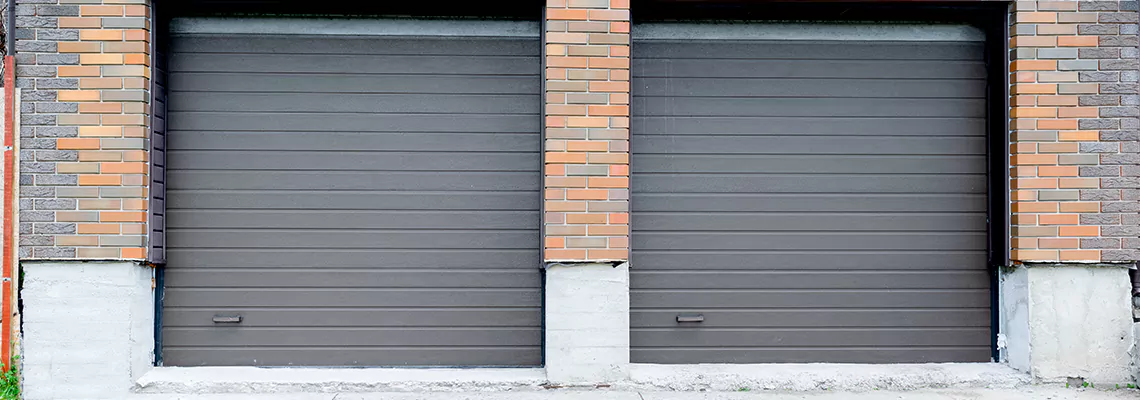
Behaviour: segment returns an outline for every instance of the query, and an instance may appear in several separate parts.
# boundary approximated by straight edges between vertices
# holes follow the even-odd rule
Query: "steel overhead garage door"
[[[520,366],[541,364],[541,312],[539,234],[541,65],[537,23],[497,21],[430,21],[204,20],[174,20],[170,65],[168,189],[168,256],[162,335],[164,365],[369,366]]]
[[[632,361],[641,363],[958,362],[988,361],[991,355],[989,281],[987,273],[986,81],[981,32],[963,26],[855,25],[665,24],[635,26],[633,51],[632,190]],[[704,317],[703,322],[678,322],[678,317]]]

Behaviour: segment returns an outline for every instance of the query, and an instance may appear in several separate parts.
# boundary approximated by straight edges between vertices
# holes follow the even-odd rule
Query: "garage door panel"
[[[687,97],[710,96],[738,96],[742,98],[824,96],[846,98],[895,98],[899,97],[918,98],[984,98],[984,88],[969,81],[960,79],[920,80],[898,80],[889,85],[883,85],[879,79],[781,79],[777,80],[749,78],[734,79],[712,78],[662,78],[642,77],[632,88],[633,96],[651,97],[658,96],[682,96]]]
[[[539,155],[534,153],[484,153],[474,154],[461,152],[443,153],[433,153],[429,156],[419,152],[386,152],[382,158],[368,152],[323,151],[237,150],[223,151],[205,150],[185,150],[170,157],[170,164],[183,169],[207,170],[211,169],[240,170],[286,169],[305,170],[398,171],[402,170],[451,172],[472,171],[532,171],[539,162]]]
[[[342,329],[302,328],[239,328],[220,330],[194,328],[172,329],[167,333],[167,338],[183,343],[187,346],[209,346],[220,341],[225,341],[235,347],[258,346],[365,346],[380,342],[388,342],[401,346],[429,346],[435,343],[450,343],[465,342],[472,346],[495,346],[504,342],[534,342],[539,340],[542,333],[540,329],[496,328],[485,327],[440,329],[422,328],[364,328]],[[318,340],[301,339],[307,334],[314,334]]]
[[[864,194],[857,196],[841,193],[676,193],[650,192],[641,187],[638,195],[631,198],[633,209],[646,212],[700,211],[723,212],[893,212],[986,212],[986,198],[984,194],[922,194],[918,193]],[[639,179],[632,182],[637,186]]]
[[[797,40],[790,46],[787,41],[773,40],[680,40],[658,39],[639,42],[632,51],[633,58],[677,60],[692,59],[787,59],[820,60],[831,62],[842,60],[859,60],[880,61],[884,64],[922,60],[960,62],[964,59],[973,58],[983,50],[983,44],[977,43],[926,41],[922,42],[904,41],[880,41],[880,46],[859,45],[867,42],[852,41],[858,44],[852,45],[842,41],[823,41]],[[756,52],[757,47],[763,47],[766,51],[762,53]]]
[[[276,133],[291,132],[330,132],[353,133],[378,132],[408,133],[425,132],[488,133],[536,133],[540,123],[527,116],[433,115],[389,115],[387,119],[365,114],[340,114],[331,116],[308,112],[282,113],[248,113],[236,114],[217,112],[181,112],[171,111],[170,115],[171,141],[175,140],[177,131],[264,132]],[[252,139],[257,133],[248,133]],[[317,149],[326,149],[329,147],[317,147]]]
[[[986,76],[984,63],[980,61],[936,61],[914,62],[884,61],[836,61],[824,63],[814,60],[735,60],[713,59],[676,59],[664,60],[644,59],[633,56],[631,66],[638,71],[638,77],[719,78],[863,78],[918,79],[940,78],[945,79],[980,79]],[[635,49],[640,48],[643,44],[638,44]]]
[[[168,179],[168,256],[165,279],[163,357],[164,365],[365,366],[531,366],[541,364],[541,256],[539,252],[541,49],[536,36],[517,36],[514,28],[502,30],[504,36],[479,38],[384,36],[402,22],[355,20],[372,28],[366,36],[320,35],[320,23],[286,36],[234,33],[200,34],[193,30],[221,26],[240,31],[251,28],[228,20],[201,20],[173,38]],[[468,21],[466,26],[490,33],[514,22]],[[453,29],[452,22],[419,22],[415,29]],[[241,315],[239,324],[215,324],[215,315]],[[289,24],[258,19],[249,23],[289,30]],[[292,20],[301,26],[315,21]]]
[[[277,54],[212,54],[176,53],[172,56],[171,73],[220,71],[233,72],[276,73],[341,73],[350,74],[363,73],[377,74],[502,75],[531,75],[539,72],[538,57],[510,55],[492,56],[371,55]]]
[[[231,92],[295,93],[333,93],[344,94],[367,93],[420,93],[443,94],[510,94],[531,96],[541,92],[541,83],[529,76],[435,75],[428,79],[411,79],[407,76],[314,74],[201,72],[197,73],[183,73],[172,77],[172,86],[183,88],[185,92],[197,91],[218,93]]]
[[[394,190],[417,191],[522,191],[536,188],[540,177],[532,172],[454,172],[443,174],[436,172],[389,172],[378,174],[365,171],[289,171],[273,170],[255,171],[177,170],[171,169],[167,176],[171,189],[199,188],[213,190],[231,189],[236,190],[258,189],[271,190]]]
[[[541,257],[531,249],[349,249],[338,248],[334,249],[191,249],[179,248],[169,250],[169,265],[177,265],[187,268],[253,268],[274,269],[278,268],[379,269],[396,269],[433,268],[460,271],[470,269],[509,269],[536,270],[541,262]]]
[[[266,289],[255,290],[235,289],[200,289],[168,287],[165,294],[165,301],[179,307],[207,307],[231,309],[243,307],[269,307],[276,308],[303,307],[307,308],[366,307],[483,307],[518,307],[522,305],[537,305],[541,294],[539,288],[493,289],[459,288],[433,289],[419,288],[400,289],[390,288],[366,289]],[[449,319],[436,321],[440,326],[457,323]],[[424,309],[417,312],[425,313],[433,310]],[[484,324],[493,324],[491,320]],[[207,321],[199,320],[201,324]]]
[[[987,155],[984,44],[973,34],[942,42],[926,40],[950,31],[965,33],[972,28],[944,26],[796,25],[672,23],[635,26],[632,71],[631,170],[632,248],[631,281],[631,360],[646,363],[778,363],[847,362],[854,363],[986,361],[990,356],[990,277],[987,267]],[[680,314],[703,314],[702,323],[677,323]],[[872,41],[863,36],[842,37],[856,31],[876,32]],[[756,39],[765,36],[785,36],[781,41]],[[829,40],[800,40],[798,34]]]
[[[640,129],[635,125],[635,129],[640,131],[632,136],[638,146],[636,150],[645,155],[660,154],[695,154],[728,155],[751,154],[818,155],[957,155],[980,156],[979,149],[984,149],[985,139],[980,137],[845,137],[793,135],[774,135],[764,136],[754,135],[677,137],[672,135],[658,134]],[[763,126],[762,121],[758,121],[754,126]]]
[[[541,365],[541,350],[538,346],[524,348],[466,347],[443,349],[434,346],[414,347],[380,348],[375,346],[345,347],[280,347],[257,347],[226,348],[208,347],[171,347],[164,350],[164,359],[179,359],[181,365],[190,366],[206,365],[213,366],[241,366],[248,365],[271,366],[371,366],[373,360],[387,360],[391,366],[419,366],[423,365],[446,366],[521,365]]]
[[[407,228],[430,229],[516,229],[521,226],[527,226],[532,219],[539,218],[538,211],[510,211],[498,212],[456,211],[449,212],[441,211],[376,211],[372,212],[352,211],[328,211],[314,212],[307,210],[270,211],[238,210],[176,210],[168,210],[168,218],[184,228],[226,228],[233,229],[256,228],[291,229],[400,229]]]
[[[754,271],[779,270],[824,271],[864,270],[871,266],[882,271],[909,270],[936,270],[947,269],[985,271],[986,252],[982,251],[968,251],[962,252],[909,250],[901,251],[863,250],[753,250],[741,251],[713,250],[662,250],[639,250],[635,269],[642,265],[653,271],[687,271],[698,265],[713,270],[731,270]],[[923,263],[915,263],[915,259],[922,259]]]
[[[343,191],[315,191],[255,190],[223,191],[203,189],[173,189],[168,192],[168,209],[278,209],[337,210],[351,209],[360,210],[475,210],[506,211],[523,210],[538,211],[540,198],[529,191],[505,192],[464,192],[461,197],[449,192],[383,192],[381,197],[375,190]]]
[[[235,93],[185,92],[175,96],[170,106],[172,112],[296,112],[337,114],[342,113],[366,113],[377,115],[396,113],[427,114],[511,114],[532,115],[539,112],[539,96],[529,95],[394,94],[294,93]]]
[[[268,270],[264,268],[182,268],[167,274],[167,279],[178,281],[181,288],[290,288],[294,287],[331,288],[369,287],[374,288],[504,288],[537,287],[541,285],[540,277],[527,270],[514,269],[509,272],[485,265],[483,269],[467,271],[453,271],[446,269],[423,269],[417,270],[371,269],[367,270],[326,268],[304,269],[284,269]]]
[[[788,271],[726,271],[706,268],[701,271],[634,271],[641,289],[854,289],[988,289],[989,279],[984,271],[871,271],[802,272]]]
[[[636,217],[639,231],[713,231],[726,232],[737,231],[741,232],[754,231],[759,227],[769,230],[782,231],[845,231],[864,232],[887,231],[946,231],[979,232],[985,227],[987,215],[980,213],[969,216],[950,214],[937,215],[921,214],[882,214],[878,215],[824,214],[817,213],[807,214],[780,213],[776,214],[713,213],[703,212],[679,213],[641,213]]]
[[[653,172],[694,173],[786,173],[847,174],[881,174],[902,171],[917,174],[951,173],[966,174],[985,174],[985,159],[981,156],[901,156],[801,155],[775,155],[763,154],[741,155],[703,155],[649,154],[632,156],[631,168],[633,173]]]
[[[922,115],[928,117],[984,117],[986,103],[984,99],[930,99],[838,98],[834,97],[820,98],[729,98],[687,97],[676,95],[669,97],[643,97],[632,100],[631,112],[648,117],[657,116],[713,116],[756,117],[780,116],[824,118],[835,117],[891,117],[904,118],[914,115]]]
[[[634,190],[655,193],[671,190],[676,193],[847,193],[855,194],[866,193],[985,193],[987,183],[984,176],[958,175],[898,175],[892,176],[876,175],[801,175],[791,174],[784,176],[773,174],[762,175],[742,174],[685,174],[665,173],[643,174],[631,182]]]
[[[733,304],[772,308],[832,309],[857,308],[989,308],[988,289],[944,289],[936,290],[920,289],[884,291],[876,290],[826,290],[820,289],[802,290],[780,289],[762,290],[758,289],[744,290],[656,290],[640,289],[640,284],[631,294],[631,306],[640,309],[645,307],[686,309],[693,310],[714,309]]]
[[[942,118],[912,117],[904,119],[879,117],[875,118],[857,117],[812,118],[808,117],[686,117],[682,116],[664,117],[649,117],[633,115],[632,124],[636,129],[634,133],[651,132],[656,135],[705,136],[731,135],[736,136],[802,136],[813,135],[849,138],[853,136],[897,137],[902,136],[978,136],[985,128],[985,118]],[[755,128],[759,125],[765,126],[761,132]]]
[[[871,329],[835,329],[813,330],[794,328],[753,332],[728,329],[676,329],[636,330],[631,332],[632,338],[648,348],[659,347],[667,349],[677,340],[686,340],[702,346],[749,348],[771,346],[814,346],[824,342],[837,346],[889,346],[899,343],[908,343],[918,346],[976,346],[977,343],[987,341],[990,334],[988,326],[977,328],[942,328],[896,329],[885,328]]]
[[[804,347],[774,346],[770,348],[726,348],[706,349],[702,348],[674,349],[649,348],[632,350],[630,357],[643,363],[684,364],[697,357],[708,363],[764,363],[768,360],[780,360],[785,363],[815,363],[819,360],[827,360],[832,363],[868,363],[879,364],[902,363],[937,363],[976,362],[990,359],[991,351],[988,346],[904,347],[893,348],[880,346],[854,347]]]
[[[540,52],[540,42],[532,40],[498,40],[491,38],[465,37],[460,40],[441,40],[437,38],[426,38],[404,37],[399,40],[379,40],[374,36],[345,36],[333,38],[296,35],[252,35],[235,37],[231,35],[207,36],[187,35],[183,34],[171,43],[172,51],[179,54],[200,53],[210,54],[255,53],[265,53],[267,49],[274,49],[273,53],[339,55],[408,55],[412,56],[433,55],[454,56],[458,55],[475,56],[533,56]]]
[[[957,328],[961,329],[978,328],[988,329],[990,322],[990,311],[988,307],[972,309],[943,309],[937,308],[923,309],[903,308],[897,307],[828,310],[810,309],[747,309],[710,311],[697,309],[689,311],[699,313],[706,318],[699,329],[677,326],[676,317],[684,309],[664,310],[644,309],[631,313],[632,324],[639,327],[634,332],[654,329],[679,332],[721,328],[742,331],[757,326],[762,326],[768,329],[791,329],[802,328],[840,329],[863,328],[898,329],[902,325],[911,329],[934,328]]]

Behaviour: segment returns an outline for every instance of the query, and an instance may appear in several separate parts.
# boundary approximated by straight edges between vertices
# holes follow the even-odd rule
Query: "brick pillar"
[[[149,85],[150,8],[148,0],[43,0],[35,2],[21,2],[17,7],[18,87],[23,90],[20,166],[20,258],[27,259],[145,259],[146,253],[148,164],[147,149]]]
[[[629,46],[630,17],[628,0],[547,0],[545,34],[545,226],[544,251],[546,260],[610,261],[629,259],[629,123],[630,119]]]
[[[1137,1],[1017,1],[1011,27],[1011,117],[1012,260],[1019,261],[1136,261],[1138,257],[1140,222],[1136,215],[1140,208],[1140,134],[1140,98],[1137,87],[1138,71]]]

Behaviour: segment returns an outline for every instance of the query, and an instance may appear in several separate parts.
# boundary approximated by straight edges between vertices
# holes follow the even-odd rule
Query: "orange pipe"
[[[13,287],[16,283],[13,276],[14,222],[14,166],[15,109],[16,87],[15,80],[15,56],[8,55],[3,58],[4,66],[5,109],[4,144],[3,160],[4,164],[3,201],[3,226],[2,277],[0,295],[0,332],[0,360],[3,364],[3,372],[11,368],[12,352]]]

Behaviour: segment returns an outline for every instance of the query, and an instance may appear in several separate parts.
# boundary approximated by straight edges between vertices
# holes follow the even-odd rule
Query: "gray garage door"
[[[165,365],[382,366],[536,365],[541,363],[539,217],[540,48],[536,24],[508,22],[416,21],[215,20],[175,20],[171,51],[168,198],[168,257],[163,325]],[[289,34],[326,31],[328,35]]]
[[[991,356],[989,282],[986,270],[986,154],[983,44],[980,33],[965,27],[698,25],[677,24],[636,26],[633,53],[633,186],[632,361],[649,363],[932,362],[988,361]],[[703,317],[703,322],[678,322],[678,317]]]

